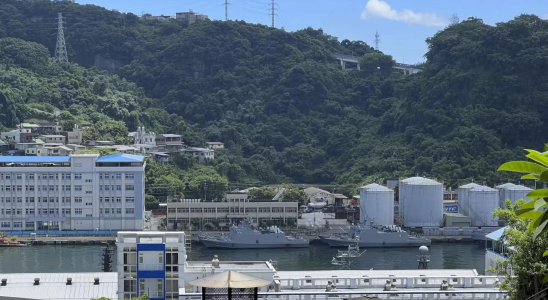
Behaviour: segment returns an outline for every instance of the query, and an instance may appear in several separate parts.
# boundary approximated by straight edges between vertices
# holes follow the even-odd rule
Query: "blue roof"
[[[144,161],[144,156],[127,154],[114,154],[116,155],[112,155],[104,156],[98,159],[97,162],[140,162]]]
[[[504,232],[508,227],[504,227],[497,230],[486,235],[487,240],[488,239],[497,241],[500,240]]]
[[[70,157],[68,156],[0,156],[0,163],[8,163],[15,162],[13,163],[31,162],[35,163],[54,162],[70,162]]]

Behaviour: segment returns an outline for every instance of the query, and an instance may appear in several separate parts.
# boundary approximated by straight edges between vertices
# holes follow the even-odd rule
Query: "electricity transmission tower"
[[[378,31],[376,31],[375,38],[375,48],[378,52],[379,51],[380,35],[379,36]]]
[[[56,61],[59,63],[68,63],[68,58],[67,54],[65,41],[63,27],[63,18],[62,13],[58,13],[58,30],[56,47],[55,54]]]
[[[275,26],[275,0],[272,0],[271,7],[271,11],[272,25],[271,25],[273,29]]]

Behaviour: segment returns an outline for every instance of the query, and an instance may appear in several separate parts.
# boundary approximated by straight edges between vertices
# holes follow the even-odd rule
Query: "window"
[[[92,191],[87,191],[84,193],[88,194],[92,194]]]
[[[53,185],[49,185],[49,191],[55,191],[55,186]]]
[[[26,191],[34,191],[34,185],[29,185],[31,186],[26,186]]]
[[[80,185],[75,185],[74,188],[75,191],[82,191],[82,186]]]
[[[92,179],[86,179],[85,182],[90,183],[92,182]]]
[[[125,189],[127,191],[133,191],[135,189],[134,185],[128,184],[126,184]]]
[[[229,211],[229,209],[227,208],[219,208],[218,207],[217,212],[222,213],[220,212],[228,213]]]
[[[11,201],[11,197],[6,197],[5,200],[6,198],[6,203],[10,203]]]
[[[126,208],[126,214],[134,214],[134,208]]]
[[[283,212],[283,207],[273,207],[272,210],[272,212]]]
[[[128,202],[133,203],[135,199],[133,198],[135,197],[126,197],[126,202]]]
[[[42,174],[41,178],[43,179],[47,179],[47,174]]]
[[[13,227],[16,228],[21,228],[22,226],[22,222],[13,222]]]
[[[82,213],[82,209],[80,208],[76,208],[75,211],[76,216],[77,215],[81,215]]]
[[[121,197],[116,197],[116,202],[121,203]]]
[[[22,203],[22,197],[17,197],[17,201],[18,203]]]
[[[35,197],[27,197],[29,203],[34,203],[35,201]]]
[[[121,208],[116,208],[116,214],[121,214],[122,212],[121,213]]]
[[[55,209],[49,209],[49,214],[52,215],[56,214]]]
[[[22,213],[22,209],[17,209],[16,212],[17,215],[21,215]]]
[[[92,214],[86,214],[86,217],[92,217]]]
[[[28,174],[28,179],[30,180],[34,180],[35,179],[35,175],[33,174]]]
[[[122,189],[121,190],[121,185],[116,185],[116,189],[117,191],[121,191]],[[114,191],[114,188],[113,189]]]
[[[109,185],[105,185],[104,187],[104,191],[110,191],[110,186]]]
[[[82,197],[75,197],[74,200],[75,198],[75,203],[82,203]]]
[[[187,213],[189,212],[189,208],[177,208],[177,213]]]
[[[47,185],[43,185],[42,187],[42,191],[47,191],[48,190],[48,186]]]
[[[268,207],[261,207],[260,209],[259,207],[259,212],[270,212],[270,208]]]
[[[77,180],[82,180],[82,174],[74,174],[74,179]]]
[[[104,197],[105,202],[110,202],[110,197]]]
[[[126,173],[125,176],[126,181],[128,179],[134,179],[134,174],[132,173]]]
[[[191,208],[191,212],[194,213],[200,213],[202,212],[202,208]]]
[[[5,191],[11,191],[11,186],[5,186]]]
[[[103,213],[107,214],[110,214],[110,209],[108,208],[103,209],[106,211]]]
[[[5,179],[8,179],[6,180],[11,179],[11,174],[6,174],[5,177]]]
[[[16,173],[16,178],[17,180],[21,180],[22,178],[22,174],[18,173],[17,175]]]
[[[55,174],[48,174],[48,178],[53,180],[54,178],[55,180]]]
[[[122,176],[121,173],[117,173],[116,175],[116,179],[119,180],[120,180]]]
[[[204,208],[204,212],[207,213],[213,213],[215,212],[215,208]]]
[[[257,212],[257,208],[245,208],[245,212],[248,213],[253,213]]]
[[[22,186],[21,185],[17,185],[17,187],[16,185],[17,191],[22,191]]]
[[[57,202],[55,197],[49,197],[49,201],[50,203]]]
[[[34,222],[25,222],[25,227],[28,228],[34,228]]]
[[[86,206],[92,206],[93,204],[89,202],[85,203]]]
[[[168,211],[168,213],[175,213],[176,211],[176,209],[174,208],[169,208]]]
[[[1,228],[10,228],[10,222],[1,222]]]
[[[35,209],[26,209],[26,214],[29,215],[34,215],[35,213]]]

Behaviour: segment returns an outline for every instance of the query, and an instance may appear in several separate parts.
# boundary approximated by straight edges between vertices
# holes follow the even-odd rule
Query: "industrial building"
[[[518,200],[523,199],[528,202],[533,199],[527,198],[527,194],[532,191],[532,189],[524,186],[510,183],[506,183],[496,187],[499,193],[499,205],[501,208],[504,207],[506,200],[510,198],[511,204],[515,204]]]
[[[59,156],[0,156],[0,230],[142,230],[144,209],[144,176],[145,164],[143,156],[120,154],[100,157],[96,154],[87,154],[83,155]]]
[[[409,227],[438,226],[442,226],[443,220],[443,185],[435,180],[419,177],[411,177],[401,181],[399,187],[399,213],[400,217],[403,221],[403,227]]]
[[[392,189],[376,184],[370,184],[360,188],[360,220],[363,224],[366,221],[373,222],[378,225],[388,226],[389,225],[394,225],[394,192]]]
[[[297,224],[298,214],[298,202],[294,201],[288,202],[270,201],[249,201],[246,193],[235,193],[227,195],[227,202],[205,202],[200,199],[173,199],[167,202],[167,211],[168,229],[179,228],[190,228],[190,226],[201,228],[210,226],[213,230],[217,222],[219,227],[225,227],[242,221],[246,219],[252,219],[255,225],[270,224],[282,225],[287,224]],[[193,223],[192,219],[199,220],[199,223]]]

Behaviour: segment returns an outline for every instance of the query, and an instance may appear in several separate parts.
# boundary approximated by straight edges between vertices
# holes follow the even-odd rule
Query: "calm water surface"
[[[102,259],[102,250],[100,246],[36,246],[17,248],[0,248],[0,273],[68,272],[86,272],[101,271]],[[322,245],[312,245],[307,249],[281,249],[239,250],[208,249],[199,244],[193,244],[188,260],[211,260],[216,253],[220,260],[246,261],[253,260],[263,261],[270,260],[277,261],[278,270],[319,270],[340,269],[331,264],[332,257],[336,255],[337,249]],[[446,244],[433,244],[430,248],[431,260],[429,267],[433,269],[476,269],[479,273],[484,274],[484,243],[448,243]],[[353,263],[353,269],[417,269],[417,248],[373,249],[367,249],[365,254]],[[116,267],[116,257],[113,257],[113,267]]]

